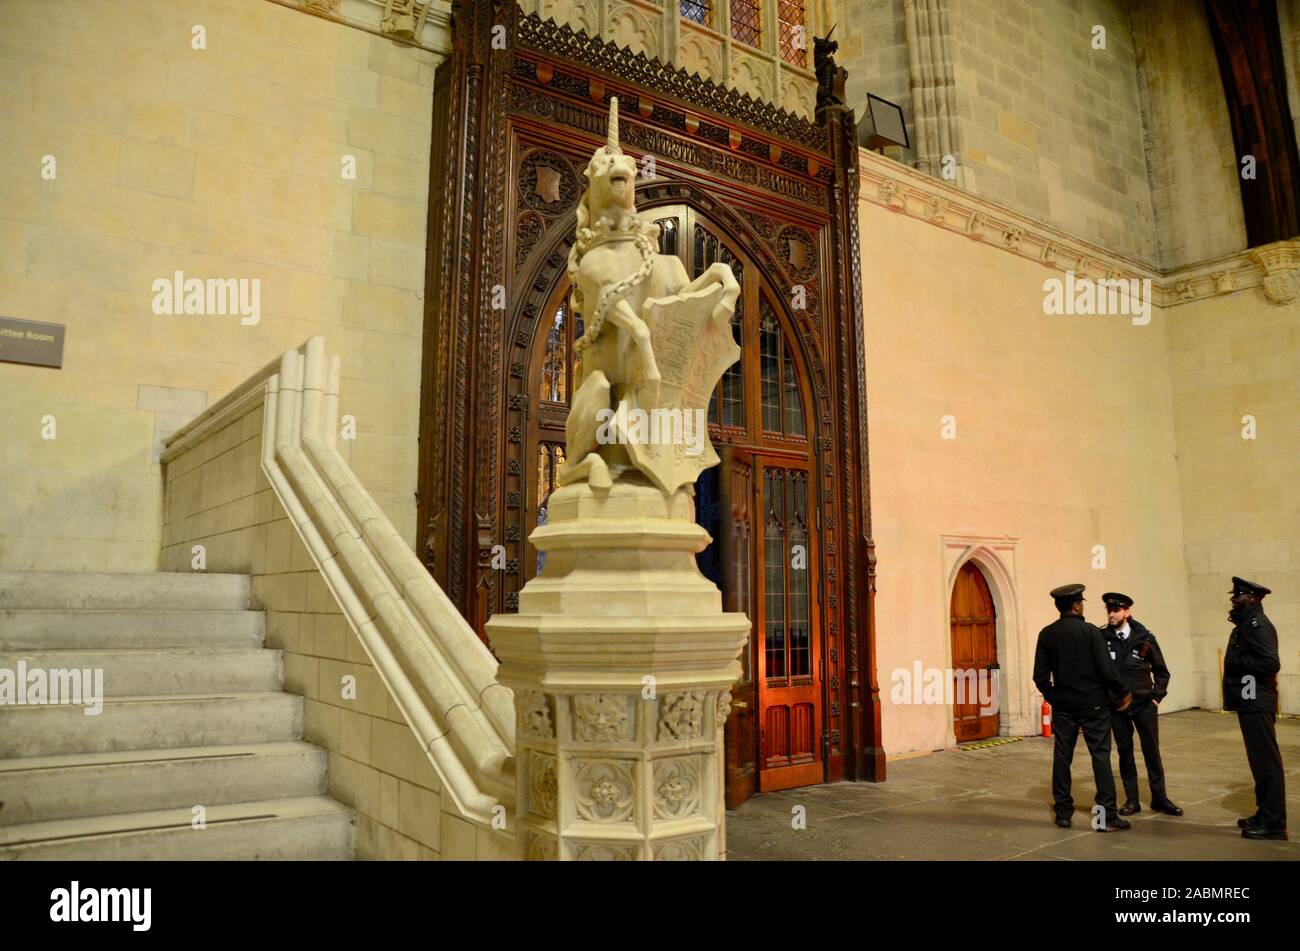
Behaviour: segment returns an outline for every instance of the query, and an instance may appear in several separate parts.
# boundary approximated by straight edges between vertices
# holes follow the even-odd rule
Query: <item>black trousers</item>
[[[1117,817],[1116,792],[1110,758],[1111,744],[1110,707],[1103,705],[1091,708],[1068,710],[1053,707],[1052,724],[1054,744],[1052,789],[1057,817],[1069,818],[1073,811],[1071,766],[1079,731],[1082,727],[1086,746],[1090,754],[1096,790],[1095,802],[1104,808],[1108,820]]]
[[[1281,754],[1275,731],[1275,712],[1238,712],[1238,720],[1255,786],[1255,797],[1257,805],[1257,815],[1261,825],[1270,828],[1286,828],[1286,814],[1284,772]]]
[[[1149,700],[1134,700],[1128,711],[1111,711],[1111,726],[1119,759],[1120,774],[1127,799],[1138,803],[1139,791],[1133,736],[1137,732],[1150,786],[1152,807],[1166,802],[1165,778],[1159,749],[1157,705]]]

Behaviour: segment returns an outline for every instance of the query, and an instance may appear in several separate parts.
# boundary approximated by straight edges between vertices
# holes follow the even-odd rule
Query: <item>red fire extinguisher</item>
[[[1044,737],[1052,737],[1051,716],[1051,706],[1044,700],[1041,707],[1042,725],[1041,735]]]

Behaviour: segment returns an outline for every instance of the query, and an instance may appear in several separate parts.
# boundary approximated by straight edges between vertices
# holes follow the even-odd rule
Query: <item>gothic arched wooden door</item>
[[[702,474],[696,485],[696,517],[715,540],[698,558],[700,569],[722,590],[724,610],[744,612],[753,623],[726,728],[726,795],[731,807],[755,792],[823,782],[825,769],[822,730],[825,691],[819,612],[818,497],[811,488],[813,427],[807,373],[779,295],[741,246],[692,207],[670,204],[642,212],[661,226],[660,251],[678,255],[693,278],[717,260],[730,265],[742,288],[732,325],[742,358],[722,375],[709,408],[710,436],[723,462]],[[570,310],[568,280],[562,277],[550,293],[528,363],[527,390],[531,397],[524,457],[528,462],[525,522],[528,531],[545,521],[547,501],[564,457],[564,425],[573,384],[572,346],[582,332],[581,320]],[[522,568],[526,580],[541,571],[545,557],[528,543]]]
[[[960,569],[951,595],[950,626],[952,647],[953,707],[954,736],[958,742],[986,739],[998,735],[999,727],[996,628],[995,610],[989,586],[978,566],[969,560]]]

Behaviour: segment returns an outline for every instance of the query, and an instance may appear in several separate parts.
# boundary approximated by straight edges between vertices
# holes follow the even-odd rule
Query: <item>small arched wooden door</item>
[[[960,568],[952,593],[950,620],[952,649],[953,709],[954,734],[957,742],[985,739],[998,735],[1000,723],[998,711],[999,693],[995,608],[989,587],[982,573],[974,563],[969,561]]]
[[[741,658],[742,675],[732,689],[732,711],[726,723],[726,800],[731,807],[756,792],[824,782],[823,704],[825,691],[820,620],[817,493],[812,489],[814,420],[805,411],[811,400],[807,371],[790,330],[780,294],[761,275],[742,244],[688,205],[666,205],[643,213],[661,226],[660,253],[678,255],[693,278],[717,261],[729,265],[742,287],[732,324],[743,357],[722,375],[708,410],[709,433],[722,464],[702,473],[695,487],[697,519],[715,540],[698,558],[701,571],[721,588],[724,610],[746,613],[754,627]],[[584,332],[580,318],[570,309],[568,279],[559,280],[546,307],[549,332],[535,342],[527,375],[531,404],[526,438],[529,488],[525,506],[534,525],[546,522],[546,505],[564,457],[564,426],[574,385],[573,343]],[[527,579],[541,572],[546,557],[528,544],[523,572]]]

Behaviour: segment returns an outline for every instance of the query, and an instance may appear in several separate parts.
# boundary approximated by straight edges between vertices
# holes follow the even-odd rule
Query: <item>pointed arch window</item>
[[[537,514],[536,525],[541,526],[547,524],[547,506],[550,494],[559,487],[558,473],[565,460],[565,448],[562,442],[543,441],[538,443],[537,452],[536,510]],[[536,573],[541,574],[546,560],[546,553],[538,550],[536,561]]]
[[[795,436],[807,436],[801,396],[793,359],[785,340],[776,313],[766,297],[760,298],[760,398],[762,427],[765,432]]]
[[[582,336],[583,330],[581,317],[571,311],[570,296],[566,294],[552,316],[547,335],[537,396],[542,400],[553,403],[568,404],[573,384],[573,369],[570,359],[574,341]]]
[[[555,312],[548,332],[541,379],[540,398],[552,402],[567,402],[567,379],[568,353],[566,300]]]
[[[710,405],[708,422],[741,429],[745,428],[743,357],[726,370],[716,389],[714,398]],[[744,263],[736,258],[718,238],[697,224],[694,230],[693,278],[698,278],[713,262],[727,263],[743,290],[745,274]],[[731,319],[733,338],[743,351],[743,292]]]
[[[659,253],[670,255],[678,255],[678,224],[675,216],[655,221],[660,226]]]

